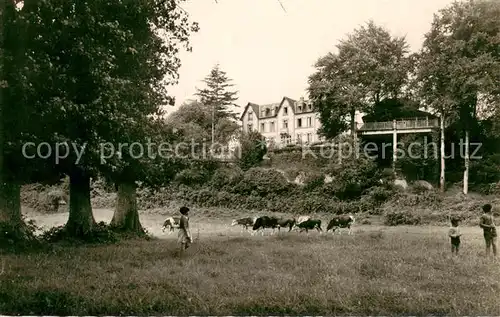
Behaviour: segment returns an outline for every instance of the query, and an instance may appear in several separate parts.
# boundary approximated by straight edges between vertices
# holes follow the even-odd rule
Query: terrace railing
[[[396,127],[396,130],[417,129],[434,128],[439,128],[439,119],[435,118],[431,119],[427,118],[413,118],[411,119],[399,119],[394,121],[376,122],[370,122],[362,123],[358,124],[358,131],[371,131],[392,130]]]

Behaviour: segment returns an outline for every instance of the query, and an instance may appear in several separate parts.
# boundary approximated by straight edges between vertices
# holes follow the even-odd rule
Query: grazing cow
[[[298,218],[294,218],[295,222],[294,227],[298,227],[299,224],[304,222],[305,221],[309,220],[312,218],[309,216],[299,216]]]
[[[286,227],[290,228],[289,229],[288,233],[289,232],[292,230],[296,222],[296,220],[294,219],[284,219],[282,218],[278,220],[278,230],[279,232],[281,227],[287,228]]]
[[[299,216],[296,221],[296,225],[297,225],[303,222],[311,219],[311,217],[309,216]]]
[[[263,216],[258,218],[257,218],[253,226],[253,230],[255,231],[256,230],[268,228],[272,228],[274,233],[275,228],[278,227],[278,218],[274,217]],[[262,236],[264,232],[262,230]]]
[[[323,231],[321,227],[321,220],[317,219],[309,219],[298,224],[297,227],[300,228],[300,232],[301,232],[306,229],[306,233],[308,233],[308,229],[309,230],[317,229],[319,233]]]
[[[348,233],[349,235],[352,233],[351,228],[355,221],[354,217],[350,215],[338,215],[333,218],[328,224],[326,232],[327,232],[332,229],[333,234],[338,227],[340,235],[340,228],[346,228],[348,229]]]
[[[239,225],[243,226],[247,231],[248,229],[248,227],[252,227],[254,224],[257,218],[258,217],[245,217],[247,218],[242,218],[233,220],[231,226]]]
[[[179,228],[180,224],[180,217],[176,217],[168,217],[165,221],[163,225],[162,231],[164,232],[166,228],[170,229],[170,233],[172,233],[173,232],[175,228]]]

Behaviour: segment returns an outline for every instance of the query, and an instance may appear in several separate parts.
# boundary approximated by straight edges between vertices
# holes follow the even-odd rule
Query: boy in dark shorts
[[[459,229],[458,227],[459,223],[459,219],[455,218],[451,218],[451,225],[452,225],[449,230],[449,236],[451,240],[451,248],[452,254],[458,255],[459,248],[460,244],[460,238],[461,234]]]
[[[493,216],[492,212],[492,208],[491,204],[485,204],[482,208],[484,212],[480,219],[479,225],[483,229],[483,233],[486,245],[486,256],[490,256],[490,249],[493,249],[493,256],[496,257],[496,240],[497,234]]]
[[[189,227],[189,208],[185,206],[184,206],[180,208],[181,217],[180,220],[178,236],[178,242],[180,245],[180,249],[181,255],[184,251],[184,250],[188,248],[192,242],[192,238],[191,233]]]

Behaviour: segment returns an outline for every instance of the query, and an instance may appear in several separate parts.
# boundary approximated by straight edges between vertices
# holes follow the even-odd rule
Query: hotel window
[[[300,118],[298,119],[297,120],[297,127],[300,127],[298,128],[302,127],[302,119]]]
[[[265,123],[261,123],[261,132],[265,132]]]
[[[296,139],[297,143],[299,143],[299,145],[302,141],[302,136],[299,132],[299,134],[297,134],[297,138]]]
[[[308,117],[307,120],[307,126],[310,127],[312,126],[312,117]]]
[[[310,143],[312,142],[312,133],[307,133],[307,142]]]
[[[287,115],[288,113],[288,108],[286,107],[284,107],[284,115]]]
[[[288,120],[283,120],[283,128],[288,128]]]
[[[273,120],[270,124],[270,132],[275,132],[275,124]]]
[[[247,132],[251,132],[252,130],[252,124],[248,124],[247,127]]]
[[[253,120],[253,114],[254,113],[250,112],[248,114],[248,120]]]

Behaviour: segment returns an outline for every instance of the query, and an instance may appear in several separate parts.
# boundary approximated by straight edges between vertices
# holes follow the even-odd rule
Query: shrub
[[[114,184],[107,183],[104,179],[100,178],[96,178],[98,179],[93,180],[91,184],[91,198],[107,196],[105,195],[109,193],[115,191]]]
[[[256,131],[252,131],[248,133],[243,133],[240,139],[239,158],[238,163],[241,168],[245,171],[253,167],[258,166],[262,162],[267,150],[264,137],[260,133]]]
[[[211,179],[210,184],[213,188],[218,189],[223,189],[229,187],[233,187],[237,185],[242,180],[244,175],[242,169],[237,166],[229,168],[225,167],[221,168],[215,171]]]
[[[370,189],[369,188],[368,194],[369,198],[373,200],[377,205],[386,201],[394,194],[393,190],[386,188],[378,186],[377,186]]]
[[[395,209],[399,209],[403,207],[415,207],[420,205],[430,207],[437,207],[442,203],[443,199],[439,194],[434,191],[427,191],[421,194],[417,194],[400,191],[401,192],[396,192],[392,199],[388,203],[387,205]]]
[[[74,243],[92,243],[101,244],[114,243],[119,241],[118,234],[114,232],[110,226],[104,222],[100,221],[102,222],[97,223],[94,229],[90,232],[83,236],[76,238],[71,235],[68,235],[64,225],[60,226],[54,227],[44,232],[41,236],[42,240],[51,243],[64,241]]]
[[[410,187],[412,192],[416,194],[424,194],[424,193],[429,191],[429,189],[424,185],[420,182],[414,182]]]
[[[279,172],[272,169],[256,168],[252,168],[245,172],[242,180],[237,184],[233,190],[236,193],[246,195],[256,195],[265,196],[271,194],[286,194],[287,192],[293,185],[287,182],[286,178]]]
[[[205,183],[208,177],[206,172],[199,168],[189,168],[182,171],[175,176],[174,182],[185,185],[191,186],[195,185],[199,185]]]
[[[415,215],[408,211],[407,210],[403,211],[391,210],[393,211],[387,211],[384,216],[384,224],[389,226],[406,225],[417,225],[421,224],[421,219],[419,216]]]
[[[328,212],[333,209],[333,205],[334,201],[330,199],[327,199],[323,197],[315,195],[304,195],[304,197],[294,199],[292,206],[293,213],[302,214],[321,213]]]
[[[42,213],[50,213],[57,212],[57,210],[54,210],[55,205],[53,204],[54,200],[60,201],[61,199],[68,203],[69,201],[68,191],[63,191],[62,188],[65,188],[61,185],[55,185],[51,186],[39,184],[30,184],[21,187],[21,202],[22,204]]]
[[[362,158],[340,162],[340,164],[336,163],[328,167],[325,171],[328,174],[334,176],[335,180],[331,183],[325,184],[324,191],[326,194],[333,195],[342,200],[350,200],[360,198],[363,192],[367,189],[378,184],[381,177],[381,175],[376,165],[372,160],[362,157]]]
[[[293,182],[297,177],[300,173],[300,171],[298,168],[294,167],[293,168],[289,168],[285,170],[285,177],[291,182]]]
[[[303,191],[308,192],[314,191],[320,188],[325,185],[324,179],[325,181],[325,175],[321,173],[312,173],[306,174],[306,178],[304,181],[304,186]]]
[[[38,245],[37,241],[35,234],[39,228],[33,220],[26,220],[23,216],[22,223],[14,224],[6,222],[0,222],[0,249],[8,251],[16,251],[29,248],[34,247]]]
[[[485,157],[479,161],[472,161],[470,168],[470,178],[471,188],[487,194],[493,193],[494,186],[491,185],[500,182],[500,154],[494,154]]]

